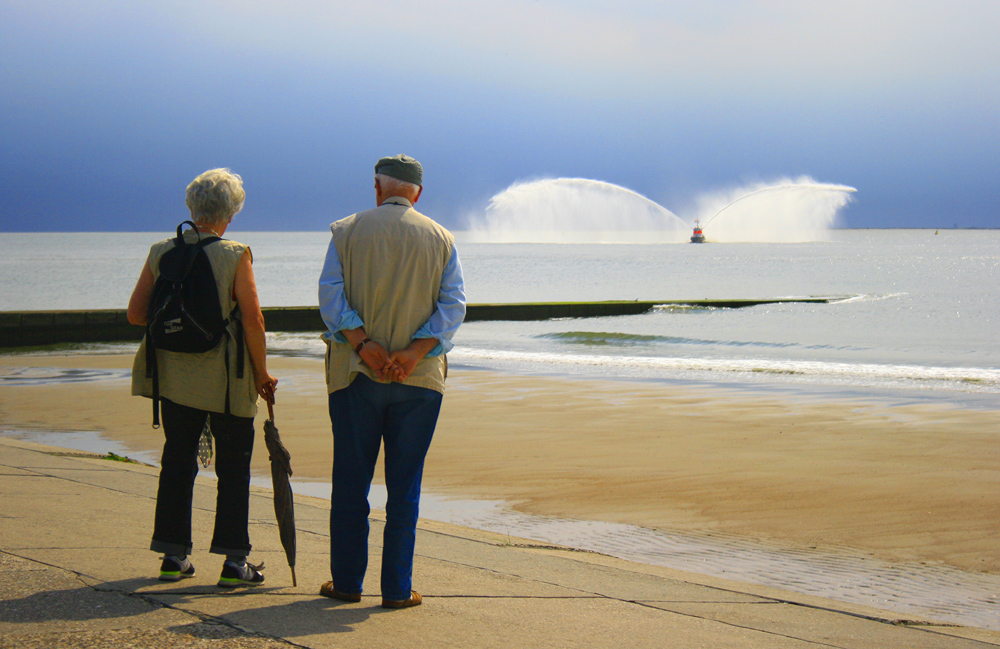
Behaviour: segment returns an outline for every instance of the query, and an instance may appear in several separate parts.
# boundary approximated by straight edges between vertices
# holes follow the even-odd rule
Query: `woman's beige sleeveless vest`
[[[342,264],[346,299],[363,321],[367,335],[391,353],[409,346],[413,335],[437,309],[441,280],[454,246],[454,239],[446,229],[406,204],[385,203],[380,207],[353,215],[331,225],[333,240]],[[329,345],[326,360],[328,393],[348,387],[359,371],[373,380],[379,381],[349,343],[326,341]],[[444,393],[447,360],[441,355],[422,359],[404,383]]]
[[[257,395],[247,349],[243,350],[245,360],[244,377],[237,378],[236,323],[230,323],[226,340],[210,351],[202,353],[185,353],[156,350],[158,369],[160,397],[179,404],[211,412],[223,413],[226,409],[226,393],[228,380],[230,414],[243,417],[254,417],[257,412]],[[217,285],[223,316],[228,316],[237,305],[233,297],[233,285],[237,266],[241,256],[250,249],[243,244],[223,239],[203,248],[210,262]],[[152,380],[146,377],[146,340],[144,339],[134,359],[132,371],[132,394],[152,398]],[[159,275],[159,261],[163,254],[174,247],[173,239],[167,239],[152,245],[147,262],[155,280]],[[197,243],[198,237],[194,231],[189,230],[184,233],[187,243]],[[229,368],[225,367],[228,350]]]

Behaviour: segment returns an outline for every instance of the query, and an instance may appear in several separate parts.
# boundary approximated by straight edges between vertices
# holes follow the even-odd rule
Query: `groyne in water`
[[[120,342],[141,340],[145,328],[128,323],[125,309],[97,310],[15,311],[0,312],[0,348],[16,348],[68,343]],[[697,308],[741,308],[765,304],[798,302],[825,303],[846,299],[851,296],[811,296],[762,299],[735,299],[570,302],[491,304],[468,304],[465,321],[521,321],[560,318],[584,318],[642,314],[658,306],[683,306]],[[271,307],[262,309],[268,331],[294,332],[321,331],[325,329],[317,307]]]

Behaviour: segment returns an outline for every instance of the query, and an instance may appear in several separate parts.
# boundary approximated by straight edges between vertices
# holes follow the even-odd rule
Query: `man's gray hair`
[[[245,196],[241,177],[225,167],[206,171],[192,181],[186,189],[186,204],[190,211],[193,222],[214,225],[225,223],[243,208]]]
[[[419,185],[405,181],[383,174],[375,174],[375,179],[379,181],[383,194],[387,194],[391,195],[399,191],[403,191],[407,193],[414,193],[421,189]]]

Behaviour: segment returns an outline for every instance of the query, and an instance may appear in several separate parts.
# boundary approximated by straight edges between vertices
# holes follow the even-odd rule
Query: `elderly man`
[[[423,464],[439,415],[447,368],[444,354],[453,346],[451,340],[465,316],[464,281],[452,234],[413,208],[422,193],[422,165],[407,155],[381,158],[375,166],[375,207],[331,224],[332,238],[319,282],[320,311],[326,325],[328,394],[334,442],[330,530],[332,580],[322,585],[320,595],[345,601],[360,602],[368,555],[368,494],[381,444],[385,445],[385,482],[388,494],[381,574],[382,608],[404,608],[421,604],[421,596],[411,588],[414,547]]]

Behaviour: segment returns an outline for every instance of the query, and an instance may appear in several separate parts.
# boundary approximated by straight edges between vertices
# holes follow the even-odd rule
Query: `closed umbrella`
[[[289,453],[282,443],[274,422],[273,397],[268,402],[269,419],[264,422],[265,443],[269,453],[274,497],[274,508],[281,542],[291,571],[293,586],[297,586],[295,571],[296,547],[296,534],[293,496],[289,480],[292,473]]]

